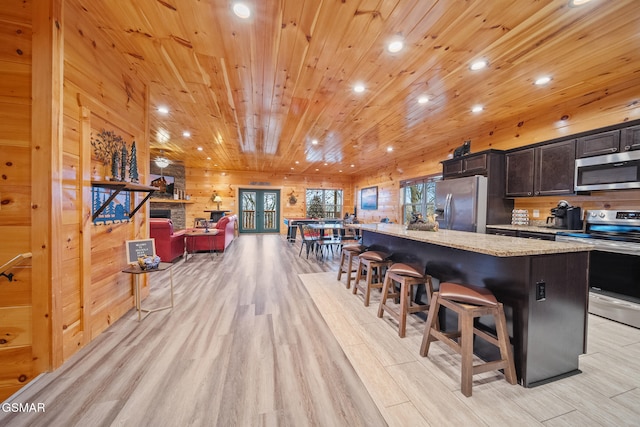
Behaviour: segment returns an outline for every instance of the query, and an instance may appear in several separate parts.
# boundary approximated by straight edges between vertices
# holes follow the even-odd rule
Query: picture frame
[[[361,209],[366,210],[377,210],[378,193],[378,189],[377,185],[372,187],[361,188]]]
[[[149,174],[151,181],[150,185],[158,188],[154,196],[168,196],[173,197],[175,186],[175,178],[172,176],[163,175]]]

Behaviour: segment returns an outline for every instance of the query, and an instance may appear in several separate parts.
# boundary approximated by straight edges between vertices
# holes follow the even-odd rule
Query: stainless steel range
[[[590,259],[589,274],[590,290],[589,313],[608,318],[640,329],[640,211],[628,210],[593,210],[586,213],[584,233],[558,232],[556,241],[575,241],[584,243],[586,238],[594,247]]]

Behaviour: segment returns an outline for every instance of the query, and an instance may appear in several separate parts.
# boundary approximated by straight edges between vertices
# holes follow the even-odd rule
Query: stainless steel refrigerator
[[[486,229],[487,201],[487,177],[477,175],[475,176],[445,180],[436,182],[436,210],[437,218],[440,228],[445,229],[485,233]]]

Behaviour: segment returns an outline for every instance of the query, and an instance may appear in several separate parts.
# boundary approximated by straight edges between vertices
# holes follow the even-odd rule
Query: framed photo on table
[[[370,187],[361,189],[361,209],[366,210],[377,210],[378,186]]]

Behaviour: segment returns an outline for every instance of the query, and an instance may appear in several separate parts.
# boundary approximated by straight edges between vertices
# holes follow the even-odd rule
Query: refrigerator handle
[[[446,197],[445,204],[445,210],[444,215],[445,219],[446,229],[450,229],[452,224],[452,216],[451,207],[452,193],[448,193]]]

